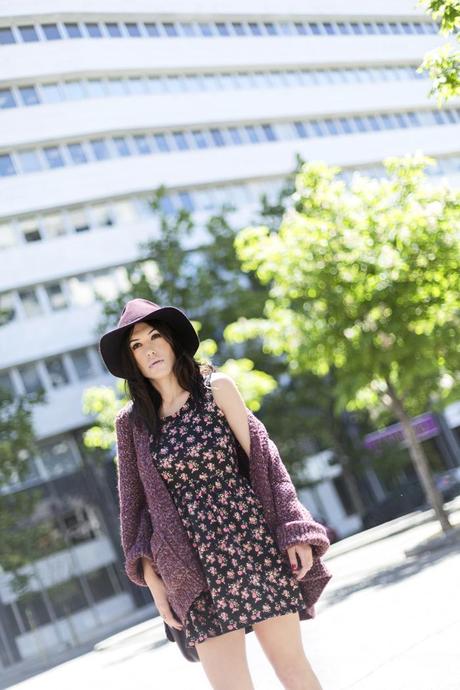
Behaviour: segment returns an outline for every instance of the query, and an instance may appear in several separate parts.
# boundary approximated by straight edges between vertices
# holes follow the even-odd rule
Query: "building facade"
[[[358,168],[380,175],[382,158],[420,150],[438,159],[435,174],[456,178],[460,171],[460,102],[452,101],[441,111],[428,96],[430,81],[416,70],[426,52],[442,43],[437,26],[408,0],[353,0],[345,6],[336,0],[314,2],[259,0],[214,3],[146,0],[62,0],[58,6],[49,0],[0,1],[0,385],[18,394],[45,390],[48,401],[33,412],[40,453],[31,463],[29,481],[3,489],[15,492],[37,486],[44,488],[48,514],[66,546],[34,564],[31,581],[34,597],[24,606],[10,589],[7,574],[0,574],[0,668],[82,643],[98,631],[113,629],[129,612],[149,603],[150,594],[129,584],[121,569],[113,469],[110,458],[96,471],[86,457],[80,434],[89,425],[80,401],[88,385],[113,385],[98,355],[94,328],[101,313],[96,294],[111,298],[126,287],[126,267],[138,257],[138,244],[155,234],[156,223],[148,202],[152,190],[163,184],[168,190],[162,206],[166,213],[183,207],[200,217],[227,201],[248,212],[263,191],[275,192],[294,167],[296,154],[342,166],[346,177]],[[343,536],[359,528],[356,516],[345,509],[332,483],[327,479],[321,506],[329,509]]]

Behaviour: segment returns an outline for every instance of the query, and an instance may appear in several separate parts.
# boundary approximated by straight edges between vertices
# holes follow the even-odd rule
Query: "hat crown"
[[[146,299],[140,298],[136,298],[128,301],[125,305],[123,309],[118,323],[118,327],[123,327],[145,316],[149,315],[151,316],[153,312],[160,308],[159,305]]]

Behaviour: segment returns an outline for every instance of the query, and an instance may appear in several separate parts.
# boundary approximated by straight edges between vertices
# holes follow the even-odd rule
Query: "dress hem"
[[[276,618],[292,613],[298,612],[300,617],[300,610],[304,607],[297,605],[292,607],[288,610],[283,613],[273,615],[273,613],[267,615],[266,617],[258,619],[240,626],[236,628],[232,628],[228,629],[214,635],[209,635],[203,639],[197,641],[190,644],[188,639],[185,644],[189,647],[193,647],[197,644],[204,642],[209,639],[215,637],[231,632],[238,630],[244,629],[246,634],[253,632],[253,625],[258,623],[263,622],[272,618]]]

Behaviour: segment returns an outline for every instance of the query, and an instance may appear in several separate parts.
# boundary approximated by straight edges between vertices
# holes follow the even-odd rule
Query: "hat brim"
[[[128,372],[124,371],[121,362],[121,353],[126,332],[135,324],[144,321],[162,320],[172,327],[184,348],[193,356],[197,350],[200,343],[198,335],[187,316],[178,308],[170,306],[158,308],[149,313],[145,314],[129,323],[123,326],[114,329],[106,333],[100,338],[99,345],[99,351],[104,362],[108,370],[115,376],[121,378],[127,378]]]

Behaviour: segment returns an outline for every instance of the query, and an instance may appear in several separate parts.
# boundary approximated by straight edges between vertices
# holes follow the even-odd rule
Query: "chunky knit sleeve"
[[[136,584],[147,587],[143,574],[142,556],[152,559],[150,541],[152,534],[152,526],[142,483],[139,476],[134,445],[128,415],[123,408],[118,414],[115,421],[118,457],[118,490],[120,514],[120,523],[121,541],[125,559],[125,570],[129,578]]]
[[[276,445],[273,440],[269,438],[267,433],[267,456],[269,464],[269,473],[271,488],[274,500],[277,522],[276,534],[279,547],[282,551],[296,543],[306,542],[312,546],[313,555],[320,557],[326,552],[330,545],[325,527],[316,521],[306,507],[302,504],[297,495],[296,490],[287,469],[282,460]]]

